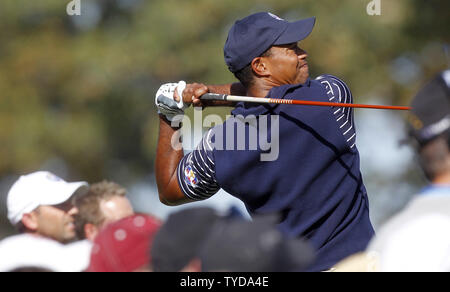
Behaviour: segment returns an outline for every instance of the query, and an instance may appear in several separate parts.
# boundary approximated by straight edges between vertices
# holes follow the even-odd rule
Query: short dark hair
[[[102,200],[108,200],[114,197],[125,197],[126,193],[126,189],[116,183],[107,181],[102,181],[102,182],[90,185],[88,192],[75,198],[74,203],[78,210],[78,213],[75,217],[76,232],[79,239],[84,239],[86,236],[84,231],[84,227],[88,222],[98,227],[106,220],[100,210],[100,204]]]
[[[251,63],[247,65],[247,66],[240,70],[234,73],[235,76],[244,86],[246,88],[250,87],[253,84],[254,80],[254,73],[252,68]],[[258,57],[267,57],[271,56],[271,48],[268,49]]]
[[[15,226],[16,231],[19,233],[23,233],[27,232],[28,229],[25,226],[22,222],[21,220],[20,222],[18,222]]]
[[[25,233],[29,231],[29,229],[24,225],[22,221],[23,217],[22,218],[15,226],[14,224],[14,226],[17,232],[20,233]],[[40,213],[40,206],[35,209],[32,211],[28,213],[30,213],[34,212],[38,214]]]

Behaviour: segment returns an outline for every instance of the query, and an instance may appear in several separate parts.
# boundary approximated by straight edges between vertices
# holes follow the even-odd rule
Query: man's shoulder
[[[324,74],[317,76],[314,80],[322,83],[323,82],[327,82],[325,81],[332,82],[341,82],[345,84],[345,82],[340,78],[334,75],[330,74]]]
[[[327,89],[327,93],[328,92],[336,90],[340,90],[342,92],[350,92],[349,86],[340,78],[330,74],[324,74],[317,77],[316,77],[315,81],[318,82]]]
[[[448,216],[450,219],[450,192],[429,195],[422,193],[414,195],[410,201],[397,213],[395,214],[384,223],[382,225],[377,233],[377,238],[379,239],[373,241],[370,248],[375,250],[378,246],[379,242],[383,242],[384,238],[393,234],[405,227],[408,223],[417,218],[432,215],[437,215]]]
[[[450,216],[450,190],[434,190],[427,192],[422,192],[418,195],[414,196],[414,198],[409,202],[405,211],[408,211],[408,214],[412,214],[411,217],[418,214],[431,213],[439,213],[445,215]]]

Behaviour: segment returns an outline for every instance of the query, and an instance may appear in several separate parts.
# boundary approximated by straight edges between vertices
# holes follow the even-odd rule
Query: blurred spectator
[[[170,214],[156,235],[153,243],[151,252],[152,256],[152,265],[155,272],[201,272],[201,264],[198,256],[200,247],[212,229],[215,223],[220,217],[213,208],[202,207],[200,208],[189,208]]]
[[[409,133],[416,148],[420,164],[426,176],[430,180],[431,184],[414,197],[404,210],[392,218],[378,231],[377,236],[369,243],[368,251],[377,253],[379,257],[380,271],[450,271],[450,131],[450,69],[441,73],[421,89],[412,102],[412,109],[408,121]]]
[[[75,182],[69,183],[49,172],[41,171],[22,176],[17,180],[11,188],[8,194],[7,201],[8,217],[11,223],[17,228],[19,232],[33,234],[53,239],[62,243],[66,243],[74,240],[76,236],[74,220],[74,216],[78,211],[71,201],[74,195],[85,192],[87,188],[87,182]]]
[[[221,217],[212,208],[190,208],[171,214],[156,235],[152,248],[152,263],[155,271],[164,272],[213,272],[220,271],[243,272],[299,271],[305,268],[314,259],[314,253],[311,247],[301,240],[289,240],[276,229],[273,217],[255,218],[253,222],[237,217]]]
[[[81,241],[69,244],[62,244],[50,239],[30,234],[22,234],[6,238],[0,242],[0,272],[17,271],[26,271],[30,272],[39,271],[68,272],[80,272],[84,270],[88,267],[91,248],[91,244],[86,241]]]
[[[79,239],[87,239],[93,241],[101,229],[111,223],[134,214],[134,212],[130,202],[126,197],[126,189],[115,183],[107,181],[103,181],[103,182],[92,184],[86,194],[75,197],[75,205],[78,209],[78,213],[75,217],[76,232]]]
[[[88,270],[90,272],[137,272],[152,271],[150,251],[154,236],[162,224],[158,219],[149,215],[138,214],[120,220],[110,224],[103,229],[96,238],[92,250],[90,264]]]
[[[313,262],[315,255],[313,248],[306,242],[300,239],[296,238],[289,239],[277,229],[272,218],[256,218],[252,221],[238,220],[221,221],[216,223],[209,236],[200,250],[200,256],[202,267],[202,271],[207,272],[284,272],[303,271]]]

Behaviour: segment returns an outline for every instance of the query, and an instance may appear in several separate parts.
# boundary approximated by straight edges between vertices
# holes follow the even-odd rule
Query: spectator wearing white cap
[[[49,172],[40,171],[22,176],[16,181],[9,191],[7,199],[8,217],[11,223],[17,228],[20,233],[32,234],[52,239],[62,243],[66,243],[74,240],[76,236],[74,221],[74,216],[78,211],[72,202],[72,198],[79,193],[87,191],[87,182],[67,182],[53,174]]]

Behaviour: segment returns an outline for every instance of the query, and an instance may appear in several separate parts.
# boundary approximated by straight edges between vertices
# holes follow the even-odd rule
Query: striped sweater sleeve
[[[340,79],[332,75],[321,75],[315,79],[320,82],[325,88],[330,102],[343,103],[353,103],[353,97],[351,92],[348,86]],[[336,120],[339,126],[343,133],[344,137],[351,148],[354,148],[356,144],[356,133],[354,123],[353,108],[345,107],[334,107],[333,110]]]
[[[210,197],[219,191],[220,189],[215,176],[215,165],[213,153],[211,144],[212,132],[210,129],[204,136],[202,140],[196,148],[195,150],[183,157],[178,166],[177,173],[179,185],[184,195],[193,200],[204,200]]]

